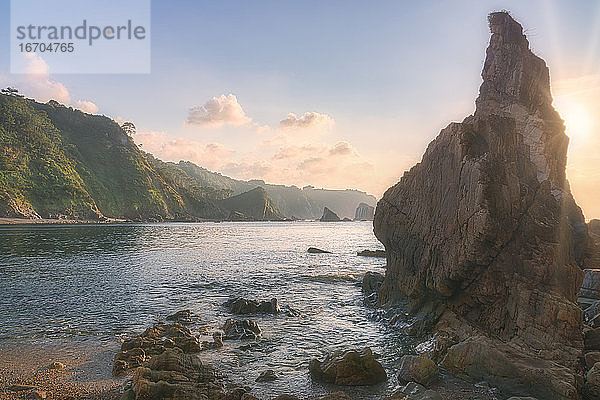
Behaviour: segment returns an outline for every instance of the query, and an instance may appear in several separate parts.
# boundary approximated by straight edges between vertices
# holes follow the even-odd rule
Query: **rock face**
[[[369,221],[374,219],[375,207],[369,205],[365,203],[360,203],[357,208],[356,210],[354,219],[360,221]]]
[[[341,220],[337,214],[325,206],[324,211],[322,216],[320,219],[321,222],[337,222],[341,221]]]
[[[439,353],[439,362],[452,371],[485,379],[509,391],[524,391],[543,398],[576,399],[582,374],[577,360],[583,350],[582,315],[576,303],[588,233],[582,213],[572,198],[565,176],[566,153],[568,144],[564,123],[552,106],[548,70],[544,61],[533,54],[519,24],[506,12],[489,14],[491,37],[482,74],[483,79],[474,114],[460,123],[452,123],[429,145],[420,163],[404,174],[400,182],[388,190],[378,204],[374,221],[375,235],[386,247],[388,268],[380,294],[380,304],[408,298],[413,314],[425,332],[443,332],[445,338],[452,338]]]
[[[335,384],[348,386],[369,385],[373,385],[387,380],[387,375],[381,364],[374,359],[370,348],[367,347],[361,351],[350,350],[345,352],[339,350],[332,353],[327,356],[323,362],[316,359],[311,360],[309,367],[312,377],[317,380]]]

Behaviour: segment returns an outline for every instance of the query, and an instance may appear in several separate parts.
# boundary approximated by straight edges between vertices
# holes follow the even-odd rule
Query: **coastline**
[[[109,219],[101,221],[87,220],[62,219],[32,218],[10,218],[0,217],[0,225],[38,225],[57,224],[74,225],[78,224],[95,225],[107,224],[116,223],[124,223],[131,222],[126,220],[118,219]]]
[[[5,399],[41,398],[60,399],[113,400],[120,398],[120,390],[126,378],[113,378],[112,373],[112,362],[115,352],[118,347],[118,343],[94,342],[54,341],[42,343],[36,343],[17,341],[0,341],[0,398]],[[65,367],[56,369],[49,368],[53,362],[61,363]]]

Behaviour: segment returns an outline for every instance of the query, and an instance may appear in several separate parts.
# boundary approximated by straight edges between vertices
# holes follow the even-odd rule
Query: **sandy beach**
[[[118,347],[117,343],[107,343],[81,344],[77,343],[61,344],[37,344],[4,343],[0,345],[0,399],[87,399],[108,400],[118,399],[120,395],[120,389],[126,378],[114,379],[111,370],[113,357]],[[50,368],[53,363],[61,363],[65,367],[56,369]]]

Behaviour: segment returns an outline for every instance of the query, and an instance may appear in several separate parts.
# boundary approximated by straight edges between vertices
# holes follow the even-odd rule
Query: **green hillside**
[[[61,215],[73,218],[96,219],[102,216],[135,220],[187,220],[206,216],[199,212],[191,212],[199,209],[208,210],[206,217],[215,217],[214,202],[208,196],[183,188],[178,188],[154,169],[149,158],[140,150],[118,124],[107,117],[87,114],[52,102],[43,104],[19,97],[0,95],[0,212],[6,216],[33,216],[33,210],[42,217],[52,218]]]
[[[284,218],[316,219],[322,215],[325,205],[344,217],[352,217],[359,203],[375,204],[375,197],[356,190],[331,190],[267,184],[262,180],[241,181],[213,172],[187,161],[176,163],[162,161],[142,151],[119,125],[108,117],[84,113],[53,101],[43,104],[15,95],[0,94],[0,217],[45,218],[63,218],[97,220],[109,217],[138,221],[190,221],[202,219],[227,220],[233,209],[251,219],[277,220]]]

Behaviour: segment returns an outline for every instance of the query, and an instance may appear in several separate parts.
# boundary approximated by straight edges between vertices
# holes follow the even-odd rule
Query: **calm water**
[[[253,342],[228,341],[223,349],[203,352],[202,356],[222,368],[231,379],[253,387],[256,394],[269,396],[287,391],[306,395],[324,393],[333,388],[312,383],[307,368],[310,359],[335,349],[370,346],[391,375],[387,384],[350,391],[356,398],[375,399],[395,384],[395,362],[412,347],[401,333],[373,318],[373,311],[363,306],[363,297],[357,283],[366,270],[384,272],[385,260],[355,256],[358,250],[383,248],[374,236],[371,222],[335,223],[292,222],[288,223],[234,223],[40,226],[0,226],[0,340],[44,341],[48,339],[114,341],[130,332],[140,330],[171,313],[188,307],[200,316],[200,324],[215,331],[231,316],[221,304],[231,296],[238,295],[254,299],[278,298],[281,306],[289,306],[300,312],[302,316],[253,316],[263,330],[263,339],[252,346],[243,346]],[[259,384],[254,382],[259,373],[268,368],[274,369],[281,377],[277,382]],[[330,250],[333,254],[307,254],[309,246]]]

